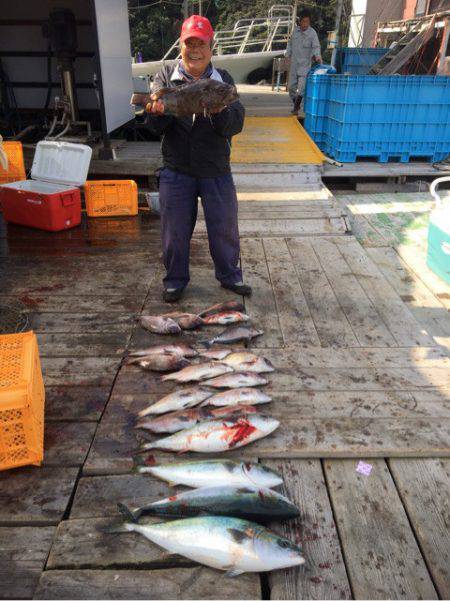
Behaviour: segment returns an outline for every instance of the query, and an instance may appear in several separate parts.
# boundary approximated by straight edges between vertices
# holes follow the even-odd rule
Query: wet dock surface
[[[0,598],[285,599],[448,598],[450,560],[448,486],[450,471],[450,376],[448,348],[450,329],[446,291],[423,282],[416,264],[414,270],[385,237],[365,245],[364,230],[355,237],[335,200],[322,189],[303,194],[241,193],[241,260],[245,281],[253,286],[254,296],[245,302],[246,310],[265,333],[252,347],[272,361],[277,369],[267,387],[275,399],[267,411],[282,422],[275,434],[228,456],[255,458],[280,471],[285,479],[285,491],[300,508],[301,518],[273,528],[305,547],[305,567],[263,575],[250,574],[231,579],[215,571],[170,555],[135,533],[111,537],[99,529],[117,518],[117,501],[136,505],[168,496],[169,487],[153,478],[133,473],[131,452],[146,436],[133,429],[135,413],[173,387],[153,375],[121,363],[126,349],[147,346],[161,339],[137,327],[134,318],[142,312],[157,313],[167,310],[161,301],[161,268],[158,218],[142,210],[137,218],[85,219],[81,227],[55,234],[9,225],[0,225],[0,305],[26,309],[27,327],[37,332],[46,389],[45,460],[42,468],[28,467],[0,473]],[[192,243],[191,283],[179,307],[196,311],[235,296],[217,286],[201,221]],[[355,471],[360,460],[373,466],[368,477]],[[195,343],[204,333],[186,334],[184,338]],[[172,456],[155,452],[153,461]]]

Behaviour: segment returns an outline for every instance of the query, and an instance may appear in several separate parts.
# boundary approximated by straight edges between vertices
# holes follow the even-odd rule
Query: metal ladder
[[[395,73],[430,39],[433,33],[435,17],[433,16],[428,19],[415,23],[410,31],[401,38],[394,47],[389,50],[377,63],[372,66],[368,73],[370,75],[386,75]]]

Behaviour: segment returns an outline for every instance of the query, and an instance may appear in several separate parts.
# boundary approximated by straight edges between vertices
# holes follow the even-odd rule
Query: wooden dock
[[[136,314],[162,312],[159,219],[147,210],[132,218],[84,219],[81,227],[55,234],[0,224],[0,307],[25,308],[28,326],[37,332],[46,388],[45,465],[0,472],[0,598],[45,599],[445,599],[450,597],[449,479],[450,473],[450,318],[450,289],[427,270],[423,251],[406,219],[376,220],[372,204],[356,197],[335,198],[311,169],[285,167],[285,177],[293,177],[293,186],[279,190],[271,168],[260,168],[256,190],[249,177],[255,174],[243,168],[236,175],[239,187],[242,268],[245,281],[253,286],[254,295],[245,302],[247,311],[265,334],[252,346],[276,365],[268,389],[275,400],[266,410],[282,423],[274,434],[227,456],[258,460],[283,474],[286,494],[300,507],[300,519],[272,527],[303,546],[307,564],[301,568],[227,578],[221,573],[166,553],[137,534],[107,535],[100,528],[118,519],[117,501],[138,505],[167,496],[170,489],[163,482],[133,472],[132,450],[146,437],[133,428],[136,413],[173,386],[122,362],[125,351],[161,340],[135,324]],[[191,282],[179,307],[196,311],[234,296],[215,282],[201,215],[192,243]],[[370,476],[356,471],[360,460],[371,465]],[[151,461],[171,460],[172,455],[154,452]],[[429,201],[403,198],[403,213],[410,203]],[[182,337],[195,343],[204,332]]]

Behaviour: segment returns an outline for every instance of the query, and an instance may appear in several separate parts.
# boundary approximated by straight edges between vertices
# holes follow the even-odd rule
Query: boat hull
[[[280,57],[284,55],[284,50],[278,50],[269,52],[253,52],[238,54],[214,55],[212,60],[214,67],[227,70],[231,75],[236,83],[246,83],[248,75],[256,69],[270,67],[274,58]],[[177,59],[173,60],[167,60],[153,61],[142,63],[133,63],[132,68],[132,73],[133,77],[146,76],[154,76],[164,65],[171,65],[175,63]]]

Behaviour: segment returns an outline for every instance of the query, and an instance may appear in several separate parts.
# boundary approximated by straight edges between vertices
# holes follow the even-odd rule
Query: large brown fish
[[[162,317],[166,317],[171,319],[179,325],[181,329],[186,330],[190,330],[195,329],[203,325],[203,319],[200,317],[198,315],[184,312],[173,312],[162,315]]]
[[[175,87],[166,88],[162,88],[151,95],[147,94],[133,94],[130,103],[134,105],[147,107],[157,100],[161,100],[164,105],[164,113],[180,117],[190,116],[194,114],[205,114],[212,110],[216,110],[227,106],[238,99],[238,94],[235,86],[222,82],[210,79],[201,79],[194,82]]]
[[[224,311],[217,313],[204,317],[203,320],[206,325],[227,325],[235,323],[239,323],[249,321],[250,317],[242,312],[234,311]]]
[[[170,318],[165,317],[161,316],[149,316],[143,315],[138,318],[138,320],[141,326],[150,331],[154,333],[161,334],[178,334],[182,331],[179,325],[175,321]]]

